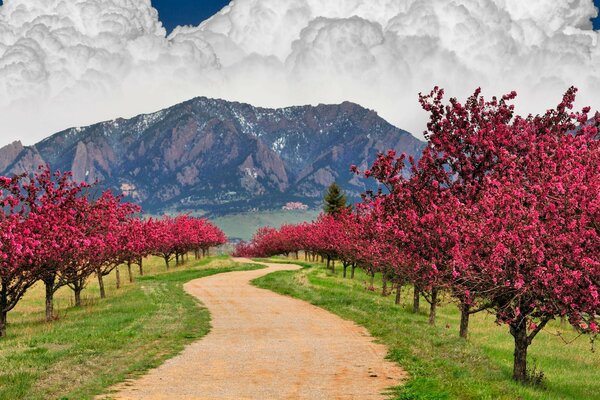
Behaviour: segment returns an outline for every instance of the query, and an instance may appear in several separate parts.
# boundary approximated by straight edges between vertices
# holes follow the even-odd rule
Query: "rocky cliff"
[[[46,162],[56,169],[73,171],[75,179],[90,182],[98,182],[99,186],[116,190],[142,205],[146,211],[154,213],[172,210],[183,211],[187,210],[219,214],[256,209],[278,208],[290,201],[300,201],[315,206],[320,204],[325,187],[336,180],[351,196],[357,196],[364,188],[364,181],[353,176],[349,171],[350,165],[355,164],[365,167],[372,162],[378,152],[392,148],[417,156],[425,144],[406,132],[389,124],[374,112],[352,103],[272,109],[259,108],[246,104],[203,98],[198,98],[152,114],[105,122],[87,127],[74,128],[58,133],[31,147],[25,147],[17,142],[0,149],[0,174],[10,174],[33,169]]]

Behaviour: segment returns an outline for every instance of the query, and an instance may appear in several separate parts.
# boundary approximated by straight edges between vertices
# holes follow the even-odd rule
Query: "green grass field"
[[[258,268],[250,265],[237,265],[226,257],[215,257],[199,261],[189,261],[187,265],[165,273],[164,261],[154,258],[145,263],[146,276],[131,284],[127,280],[127,274],[122,271],[122,279],[128,282],[119,290],[115,289],[114,273],[107,278],[108,299],[101,300],[95,279],[91,280],[89,288],[84,292],[85,305],[80,308],[73,308],[70,289],[63,289],[57,295],[56,307],[59,312],[59,319],[51,323],[44,322],[43,287],[39,285],[30,290],[15,310],[9,313],[8,337],[0,340],[0,400],[87,399],[101,393],[114,384],[147,371],[180,352],[185,345],[205,335],[210,330],[210,317],[207,310],[199,306],[198,302],[183,291],[182,285],[190,280],[219,273]]]
[[[530,348],[529,361],[543,371],[546,377],[544,388],[524,387],[511,382],[513,342],[507,327],[495,325],[493,315],[481,313],[472,317],[470,340],[466,342],[458,338],[459,316],[456,306],[447,304],[438,311],[437,327],[432,327],[427,324],[426,302],[422,300],[422,314],[412,314],[412,291],[405,287],[401,306],[395,306],[393,296],[383,297],[379,294],[365,290],[366,275],[358,270],[354,281],[342,278],[339,270],[336,275],[320,266],[294,272],[278,272],[253,281],[257,286],[307,301],[366,327],[379,340],[390,348],[389,357],[410,372],[411,378],[397,394],[397,399],[549,399],[568,399],[587,400],[600,399],[600,353],[591,351],[589,339],[582,337],[567,346],[555,333],[560,329],[559,323],[552,325],[538,335]],[[572,340],[577,336],[572,329],[566,328],[562,338]]]
[[[291,211],[275,210],[273,211],[268,211],[250,212],[241,214],[231,215],[215,218],[210,221],[214,223],[223,230],[228,237],[249,240],[259,227],[267,226],[279,228],[282,224],[297,224],[307,221],[311,221],[317,217],[320,211],[311,210],[303,211]]]

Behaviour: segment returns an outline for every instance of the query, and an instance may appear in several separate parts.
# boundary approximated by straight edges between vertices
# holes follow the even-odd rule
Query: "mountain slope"
[[[272,109],[258,108],[244,104],[200,97],[152,114],[138,116],[128,120],[121,119],[60,132],[31,147],[24,147],[17,142],[0,149],[0,173],[7,174],[33,169],[42,163],[49,163],[54,169],[73,170],[75,179],[90,182],[98,181],[100,186],[120,191],[141,204],[147,212],[156,213],[174,209],[223,214],[257,208],[264,209],[277,208],[289,201],[302,201],[311,205],[320,203],[323,189],[335,180],[352,196],[357,196],[364,188],[364,182],[350,175],[349,166],[355,164],[365,167],[373,160],[378,152],[391,148],[417,156],[425,144],[383,120],[374,112],[352,103]]]

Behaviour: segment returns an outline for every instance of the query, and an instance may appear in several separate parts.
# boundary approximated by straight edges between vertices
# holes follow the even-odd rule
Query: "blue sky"
[[[178,25],[197,25],[202,21],[213,15],[222,8],[229,3],[229,0],[152,0],[152,3],[159,11],[162,21],[168,32]],[[600,17],[594,21],[594,29],[600,29]],[[600,0],[594,0],[595,5],[600,8]]]
[[[178,25],[197,25],[217,12],[230,2],[230,0],[152,0],[152,4],[159,11],[161,20],[166,28],[169,33]],[[0,5],[3,5],[3,0],[0,0]]]
[[[162,21],[168,32],[170,32],[178,25],[197,25],[202,21],[213,15],[223,7],[229,3],[229,0],[152,0],[152,3],[159,11]],[[594,29],[600,29],[600,18],[597,18],[594,22]],[[593,0],[597,7],[600,7],[600,0]],[[3,0],[0,0],[0,5],[2,5]]]
[[[230,2],[229,0],[152,0],[152,4],[159,12],[160,18],[169,33],[178,25],[197,25],[204,20],[213,15]]]

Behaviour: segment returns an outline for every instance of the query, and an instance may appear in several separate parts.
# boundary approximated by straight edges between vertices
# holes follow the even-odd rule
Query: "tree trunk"
[[[398,282],[396,289],[395,305],[399,305],[401,301],[401,293],[402,285],[399,283]]]
[[[470,313],[470,305],[463,302],[460,307],[461,311],[460,332],[459,334],[461,338],[466,339],[468,338],[468,332]]]
[[[97,274],[100,291],[100,295],[101,299],[105,299],[106,298],[106,294],[104,286],[103,277],[102,272],[99,270],[97,270],[96,273]]]
[[[180,264],[180,260],[179,255],[177,252],[175,256],[176,260],[176,264],[174,265],[179,266]]]
[[[164,258],[167,270],[169,270],[170,266],[169,257],[165,256],[164,257]]]
[[[0,337],[5,337],[6,335],[7,318],[8,300],[8,279],[2,279],[1,285],[0,300]]]
[[[369,289],[370,291],[374,291],[374,283],[375,273],[374,271],[369,274],[371,275]]]
[[[128,272],[129,282],[132,283],[133,283],[134,280],[131,265],[131,261],[128,261],[127,264]]]
[[[0,310],[0,337],[4,337],[6,336],[7,316],[7,312],[2,310]]]
[[[119,289],[120,289],[121,285],[120,272],[119,267],[116,267],[115,274],[116,272],[116,288]]]
[[[140,261],[138,265],[139,266],[139,270],[140,276],[144,276],[143,265],[143,261],[141,258]]]
[[[81,307],[82,303],[81,298],[81,289],[78,285],[74,290],[75,304],[76,307]]]
[[[430,325],[435,325],[436,316],[438,300],[438,290],[437,288],[433,288],[431,294],[431,300],[429,317],[429,321],[428,321]]]
[[[54,305],[53,301],[54,291],[55,276],[54,273],[51,277],[47,277],[43,280],[45,287],[45,307],[46,321],[49,322],[54,319],[54,310],[53,305]]]
[[[321,263],[324,263],[324,256],[321,256]]]
[[[329,256],[327,256],[327,269],[330,269],[330,266],[331,260]]]
[[[382,275],[382,295],[383,297],[387,296],[387,277],[385,273],[385,271]]]
[[[527,335],[527,328],[524,320],[519,320],[515,322],[515,325],[510,325],[510,332],[514,339],[515,348],[514,351],[513,378],[516,382],[527,383],[527,353],[529,344],[529,339]]]
[[[419,288],[415,285],[414,287],[413,300],[413,313],[419,313],[420,311],[420,292]]]
[[[354,263],[353,262],[351,269],[351,279],[354,279],[355,275],[356,264]]]
[[[80,284],[82,283],[78,281],[73,283],[71,287],[74,293],[75,305],[77,307],[81,307],[82,303],[81,298],[81,293],[83,289],[83,284]]]
[[[343,278],[346,278],[347,276],[347,270],[348,264],[345,262],[343,262]]]
[[[335,260],[334,258],[331,262],[331,269],[334,274],[336,272],[335,267]]]

